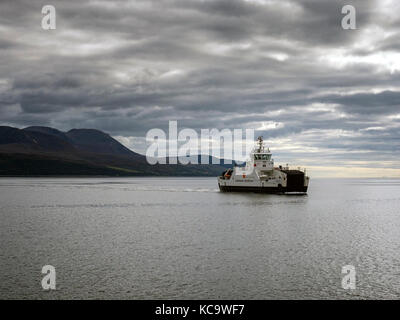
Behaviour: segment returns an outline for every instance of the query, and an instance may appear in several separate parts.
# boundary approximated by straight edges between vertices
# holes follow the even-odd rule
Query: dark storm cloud
[[[332,150],[331,157],[345,157],[346,152],[338,153],[338,149],[352,151],[348,158],[361,157],[363,151],[376,150],[377,154],[395,158],[399,156],[400,72],[399,40],[400,20],[396,15],[399,5],[392,0],[393,8],[383,6],[381,2],[373,0],[354,0],[349,3],[357,8],[357,30],[342,30],[341,24],[343,0],[213,0],[199,1],[189,0],[81,1],[77,3],[68,1],[14,0],[0,2],[0,113],[3,124],[19,126],[48,125],[66,130],[75,127],[90,127],[106,131],[115,136],[144,137],[148,129],[156,127],[166,129],[170,120],[179,120],[179,127],[204,128],[254,128],[266,137],[276,139],[302,140],[307,147]],[[41,7],[47,4],[55,5],[57,12],[57,30],[47,31],[41,29]],[[391,147],[392,155],[386,153]]]
[[[400,92],[386,91],[377,94],[371,93],[364,93],[348,95],[338,95],[325,97],[318,100],[323,101],[331,103],[339,104],[342,106],[343,110],[349,113],[364,114],[362,113],[383,114],[393,114],[400,111]]]
[[[12,41],[11,41],[4,39],[0,39],[0,50],[8,49],[13,47],[17,45]]]

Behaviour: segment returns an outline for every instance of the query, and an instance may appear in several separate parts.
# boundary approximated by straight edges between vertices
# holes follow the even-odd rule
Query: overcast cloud
[[[144,137],[150,128],[167,128],[169,120],[177,120],[180,128],[254,128],[267,140],[277,160],[308,166],[318,175],[347,175],[400,176],[400,2],[396,0],[182,0],[160,1],[142,0],[128,1],[84,0],[78,1],[2,0],[0,6],[0,124],[21,127],[33,125],[51,126],[63,130],[74,128],[94,128],[108,132],[135,151],[145,152]],[[57,11],[57,30],[46,31],[41,28],[41,8],[48,3],[54,5]],[[341,29],[342,6],[350,3],[357,9],[357,30]]]

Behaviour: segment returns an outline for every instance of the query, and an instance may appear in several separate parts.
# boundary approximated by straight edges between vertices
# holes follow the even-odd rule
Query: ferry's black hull
[[[303,186],[294,188],[280,187],[258,187],[236,186],[223,186],[219,185],[219,187],[220,191],[225,192],[250,192],[255,193],[276,194],[282,194],[292,192],[303,193],[307,193],[308,186]]]

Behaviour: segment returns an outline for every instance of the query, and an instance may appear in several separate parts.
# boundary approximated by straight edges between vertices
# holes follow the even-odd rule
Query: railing
[[[275,169],[282,170],[297,170],[303,172],[305,175],[306,173],[306,168],[297,167],[296,169],[291,169],[287,163],[286,166],[280,166],[275,168]]]

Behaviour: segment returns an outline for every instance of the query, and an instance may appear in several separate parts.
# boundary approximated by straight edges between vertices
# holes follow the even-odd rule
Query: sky
[[[179,128],[208,129],[255,129],[257,135],[262,135],[273,153],[276,163],[307,167],[311,176],[348,177],[400,177],[400,1],[394,0],[161,0],[108,1],[102,0],[59,1],[52,0],[0,0],[0,124],[21,128],[33,125],[49,126],[64,130],[75,128],[94,128],[107,132],[132,150],[146,153],[145,133],[154,128],[167,129],[169,120],[177,120]],[[42,7],[49,4],[56,8],[56,30],[42,30]],[[343,30],[342,25],[342,6],[352,4],[356,10],[356,30]]]

